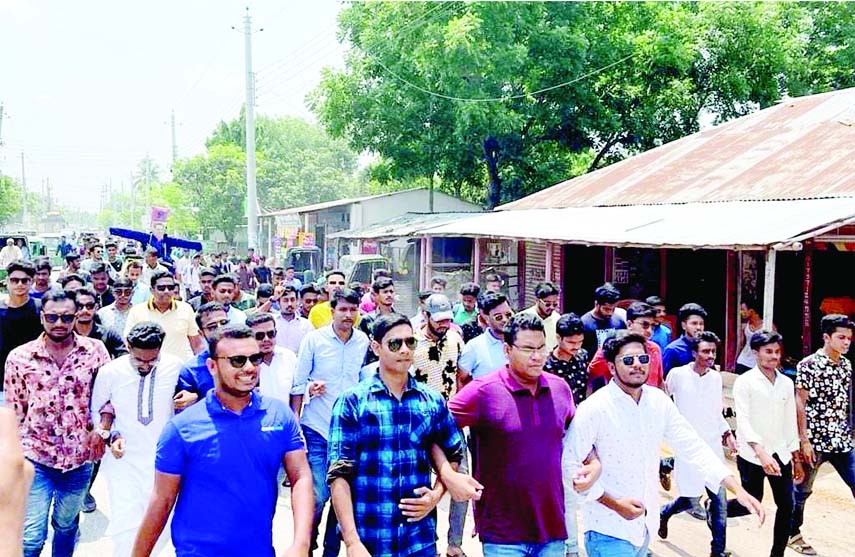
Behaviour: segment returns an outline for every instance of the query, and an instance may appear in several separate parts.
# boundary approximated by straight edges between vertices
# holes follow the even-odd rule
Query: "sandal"
[[[810,555],[814,556],[818,554],[816,551],[809,543],[805,541],[801,534],[797,534],[789,538],[787,546],[798,553],[805,555]]]

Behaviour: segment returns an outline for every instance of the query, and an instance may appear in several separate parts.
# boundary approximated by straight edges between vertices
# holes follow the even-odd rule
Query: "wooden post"
[[[472,281],[480,286],[481,272],[481,238],[475,237],[473,240],[473,272]]]
[[[613,281],[614,261],[614,252],[615,248],[608,246],[603,248],[604,252],[604,270],[603,268],[604,277],[603,282],[607,282],[611,283]]]
[[[664,248],[660,248],[660,269],[659,294],[660,298],[666,301],[668,300],[667,293],[667,258],[668,250]]]
[[[723,365],[724,369],[729,370],[735,369],[736,351],[739,335],[738,321],[739,317],[739,300],[738,296],[740,279],[739,262],[739,256],[737,252],[729,250],[726,255],[726,281],[725,304],[725,318],[724,345],[725,351]]]
[[[776,251],[773,247],[769,247],[766,252],[764,292],[763,317],[764,328],[770,328],[773,322],[774,310],[775,281],[776,269]]]
[[[814,244],[812,240],[807,240],[804,244],[804,250],[803,254],[804,258],[803,288],[802,329],[802,350],[803,356],[807,356],[813,352],[812,347],[812,294],[813,254]]]

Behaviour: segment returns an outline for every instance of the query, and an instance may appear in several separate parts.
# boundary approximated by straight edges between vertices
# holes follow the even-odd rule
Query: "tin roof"
[[[421,235],[489,237],[603,246],[661,248],[761,249],[771,246],[781,249],[799,249],[797,243],[855,221],[855,197],[850,198],[771,201],[738,201],[597,207],[574,207],[558,209],[535,209],[492,212],[457,220],[421,232]]]
[[[290,208],[266,212],[261,215],[263,217],[278,216],[282,216],[290,214],[297,214],[316,211],[380,198],[399,195],[399,194],[422,190],[426,190],[428,188],[412,188],[410,189],[402,190],[375,195],[342,199]]]
[[[411,213],[403,214],[383,222],[356,229],[350,229],[328,235],[328,238],[384,240],[395,238],[408,237],[431,229],[438,226],[461,219],[467,218],[482,213],[478,212]]]
[[[855,195],[855,87],[833,92],[785,100],[774,106],[693,134],[592,172],[563,182],[498,208],[500,210],[722,201],[804,199]]]

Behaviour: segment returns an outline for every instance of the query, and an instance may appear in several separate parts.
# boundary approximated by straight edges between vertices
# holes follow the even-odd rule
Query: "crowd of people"
[[[608,282],[595,290],[592,309],[583,315],[560,312],[560,288],[546,281],[535,286],[535,304],[515,313],[498,277],[461,285],[452,302],[445,278],[433,278],[414,316],[398,313],[392,273],[378,269],[366,293],[337,270],[327,272],[321,284],[301,284],[291,268],[279,267],[251,253],[235,262],[229,253],[208,257],[180,254],[165,263],[152,248],[138,256],[117,243],[91,243],[84,260],[71,248],[55,285],[47,258],[15,259],[7,266],[8,297],[0,306],[0,368],[6,412],[13,412],[22,452],[10,451],[21,483],[29,484],[21,526],[16,532],[26,557],[41,555],[51,523],[53,556],[73,556],[81,512],[93,512],[98,504],[88,492],[97,474],[105,476],[110,500],[110,534],[116,556],[148,557],[173,546],[177,555],[273,556],[272,520],[280,493],[290,494],[294,528],[287,556],[305,556],[319,547],[325,557],[338,556],[344,543],[349,557],[437,556],[437,503],[451,493],[446,557],[463,557],[463,532],[470,502],[485,557],[577,557],[583,542],[590,557],[644,557],[653,535],[667,540],[670,518],[685,510],[708,520],[711,557],[726,556],[726,518],[755,514],[764,521],[763,485],[768,478],[776,508],[770,556],[782,556],[787,546],[805,555],[817,554],[803,536],[804,508],[820,465],[829,461],[855,495],[855,453],[852,446],[852,369],[847,357],[854,326],[846,315],[829,315],[822,319],[823,347],[799,363],[794,382],[780,371],[783,338],[745,306],[746,342],[733,392],[737,427],[734,433],[723,415],[718,335],[705,329],[706,309],[688,302],[676,312],[680,332],[674,339],[663,300],[655,296],[618,306],[620,292]],[[661,445],[673,449],[676,498],[661,507],[659,487],[672,488]],[[13,431],[0,420],[1,447]],[[725,463],[735,456],[738,479]]]

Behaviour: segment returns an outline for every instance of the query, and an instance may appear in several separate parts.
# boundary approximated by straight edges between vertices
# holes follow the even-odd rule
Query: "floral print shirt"
[[[850,401],[852,374],[852,365],[846,357],[840,356],[836,363],[821,350],[805,358],[798,364],[795,386],[808,392],[808,398],[805,405],[805,417],[808,437],[815,451],[830,453],[846,452],[853,449],[852,432],[850,422]]]

